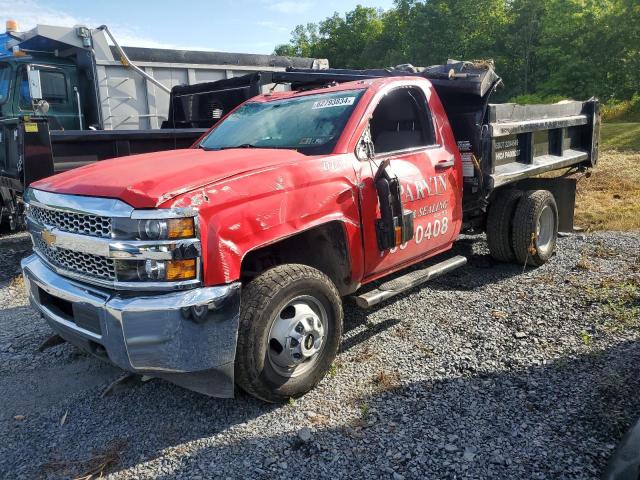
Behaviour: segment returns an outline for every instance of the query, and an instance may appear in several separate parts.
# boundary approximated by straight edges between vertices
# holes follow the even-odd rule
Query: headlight
[[[164,240],[190,238],[195,237],[195,223],[192,217],[185,218],[165,219],[145,219],[113,218],[113,231],[115,239],[140,240]]]
[[[146,259],[148,260],[120,260],[116,261],[116,273],[118,281],[123,282],[152,281],[160,282],[167,281],[174,281],[191,280],[197,278],[197,260],[195,259],[162,261]]]

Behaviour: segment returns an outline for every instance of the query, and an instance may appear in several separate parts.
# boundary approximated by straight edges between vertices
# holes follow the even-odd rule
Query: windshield
[[[270,148],[293,149],[308,155],[325,154],[331,153],[346,123],[364,90],[349,90],[337,92],[318,94],[265,102],[249,102],[240,107],[223,121],[201,142],[200,147],[209,150],[233,148]]]
[[[10,75],[11,70],[8,64],[0,62],[0,104],[5,102],[7,100],[9,91]]]

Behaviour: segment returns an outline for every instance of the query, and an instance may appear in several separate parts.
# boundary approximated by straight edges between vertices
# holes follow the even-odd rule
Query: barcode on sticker
[[[319,100],[313,103],[312,109],[317,109],[335,107],[353,105],[354,101],[355,101],[355,97],[351,96],[352,97],[343,97],[327,99]]]
[[[463,174],[464,177],[474,177],[474,167],[472,159],[472,153],[465,153],[467,152],[461,154],[462,158]]]

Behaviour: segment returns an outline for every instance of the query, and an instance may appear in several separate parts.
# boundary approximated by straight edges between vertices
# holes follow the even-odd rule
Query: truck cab
[[[16,57],[9,60],[0,58],[0,119],[47,114],[50,130],[76,130],[80,128],[81,121],[78,100],[80,96],[81,86],[79,82],[77,66],[71,61],[63,59],[45,59]]]

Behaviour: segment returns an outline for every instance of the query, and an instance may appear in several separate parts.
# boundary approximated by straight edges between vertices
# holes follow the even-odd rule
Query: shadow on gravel
[[[345,332],[368,324],[368,315],[413,294],[417,291],[426,288],[433,290],[456,291],[465,291],[477,289],[489,284],[493,284],[523,274],[523,267],[518,265],[498,262],[489,255],[484,236],[465,236],[456,242],[451,250],[412,267],[362,287],[358,294],[375,289],[383,282],[389,281],[416,269],[424,268],[456,255],[461,255],[467,257],[468,261],[466,265],[447,274],[442,277],[431,280],[425,284],[405,292],[366,310],[361,309],[346,300],[344,304],[345,316]],[[394,319],[390,319],[383,326],[376,326],[374,334],[391,327],[395,325]],[[342,348],[345,350],[360,342],[355,341],[348,344]],[[372,336],[363,335],[361,342]]]
[[[0,287],[5,285],[5,282],[13,280],[17,276],[21,275],[20,260],[30,254],[32,250],[31,240],[27,234],[14,235],[6,238],[0,238]]]
[[[386,476],[395,471],[409,478],[596,478],[604,468],[613,447],[640,411],[640,376],[636,375],[640,358],[640,344],[628,342],[596,354],[558,360],[552,364],[520,370],[467,377],[434,379],[381,390],[358,399],[362,415],[337,428],[326,428],[305,418],[301,407],[267,405],[241,394],[234,400],[211,399],[156,380],[103,399],[94,390],[38,420],[37,445],[33,445],[33,434],[24,423],[4,432],[0,454],[7,458],[27,450],[31,466],[21,473],[57,478],[81,474],[76,462],[119,442],[130,445],[121,451],[120,465],[115,472],[137,466],[148,468],[142,477],[152,474],[156,478],[308,478],[306,472],[314,472],[312,478],[360,478]],[[305,443],[296,434],[297,429],[309,425],[313,432],[311,440]],[[273,422],[279,425],[273,429],[294,429],[290,435],[270,434],[264,429]],[[54,464],[65,470],[34,470],[33,459],[41,459],[36,465]],[[175,448],[170,464],[160,459]],[[67,411],[65,429],[59,425],[59,417]],[[270,414],[266,426],[259,417]],[[340,403],[332,403],[328,408],[340,408]],[[280,411],[287,420],[279,424]],[[315,406],[317,414],[329,415]]]
[[[366,414],[339,428],[314,427],[307,421],[300,422],[300,427],[308,425],[314,430],[310,442],[302,442],[297,435],[271,436],[257,432],[250,442],[242,439],[230,444],[191,450],[189,455],[180,458],[178,467],[157,478],[168,479],[184,476],[247,478],[304,478],[306,472],[313,472],[313,478],[366,478],[385,476],[394,471],[410,478],[597,478],[604,468],[613,446],[640,412],[640,378],[637,374],[637,366],[640,362],[640,343],[625,343],[597,354],[558,361],[552,364],[518,371],[490,374],[465,378],[448,378],[405,385],[361,398],[361,405],[366,405]],[[239,412],[250,406],[252,414],[269,407],[254,404],[244,399],[230,408]],[[181,441],[187,441],[197,437],[183,434]],[[125,460],[124,467],[135,465],[135,460]],[[276,459],[271,466],[264,459],[270,457]],[[174,412],[171,417],[179,419],[182,412]]]

